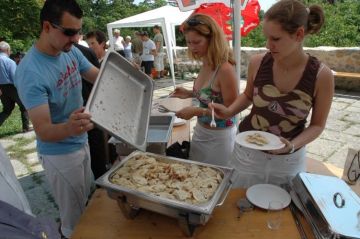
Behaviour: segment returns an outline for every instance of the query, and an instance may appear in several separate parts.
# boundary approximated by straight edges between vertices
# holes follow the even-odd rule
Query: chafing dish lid
[[[127,143],[140,150],[145,151],[146,149],[149,120],[151,111],[153,88],[153,81],[145,74],[134,67],[131,63],[114,51],[108,51],[103,62],[98,76],[88,100],[85,111],[90,113],[92,116],[91,120],[97,125],[109,132],[114,137]]]
[[[299,176],[324,217],[328,223],[331,230],[335,233],[345,236],[357,238],[360,238],[360,199],[343,180],[336,177],[326,176],[307,173],[300,173]]]

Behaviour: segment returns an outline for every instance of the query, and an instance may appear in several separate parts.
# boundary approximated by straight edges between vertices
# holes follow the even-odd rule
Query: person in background
[[[20,99],[17,91],[14,85],[14,80],[16,68],[17,66],[15,62],[9,57],[11,53],[11,49],[9,44],[5,41],[1,41],[0,44],[0,90],[2,93],[0,97],[3,108],[2,112],[0,114],[0,127],[10,115],[15,107],[15,104],[18,104],[21,113],[22,127],[22,132],[27,132],[31,130],[29,126],[29,117],[27,112],[23,104]]]
[[[115,161],[117,157],[116,149],[113,144],[107,144],[110,137],[106,132],[96,127],[88,132],[91,157],[91,163],[92,170],[96,179],[101,176],[107,171],[107,167],[111,165]],[[96,30],[86,34],[86,38],[91,49],[93,49],[101,66],[102,63],[106,54],[106,36],[102,31]],[[83,98],[87,100],[89,95],[88,95]]]
[[[153,39],[154,42],[156,46],[156,53],[154,61],[154,65],[156,69],[157,73],[157,79],[163,78],[164,64],[164,39],[162,33],[161,35],[161,30],[160,26],[156,25],[153,27],[153,31],[155,35]]]
[[[94,175],[94,179],[96,179],[103,175],[107,170],[106,166],[107,162],[106,158],[107,152],[106,148],[107,142],[104,133],[101,129],[95,127],[88,131],[88,140],[91,159],[91,169]],[[74,44],[83,54],[95,67],[100,68],[100,64],[97,57],[92,48],[85,47],[78,44]],[[82,95],[84,103],[83,104],[85,107],[91,92],[93,84],[82,78]]]
[[[81,33],[78,41],[78,44],[84,46],[85,47],[89,47],[86,41],[83,39],[84,35],[82,34]]]
[[[24,54],[20,52],[16,52],[16,54],[12,54],[11,53],[10,58],[15,61],[16,65],[18,65],[23,57],[24,55]]]
[[[188,120],[197,115],[197,123],[194,129],[189,156],[191,160],[218,165],[227,165],[233,150],[236,132],[235,117],[230,117],[224,120],[220,119],[215,119],[216,127],[211,127],[210,124],[212,119],[211,112],[208,108],[209,102],[214,102],[226,106],[230,106],[234,101],[238,95],[237,79],[234,66],[235,62],[230,48],[226,40],[224,32],[212,18],[208,16],[200,14],[193,15],[182,24],[184,34],[188,48],[188,53],[190,58],[203,62],[198,76],[195,80],[193,90],[187,90],[181,87],[176,88],[171,97],[186,98],[196,98],[200,102],[198,107],[193,106],[187,107],[177,112],[175,116]]]
[[[113,43],[114,41],[114,50],[124,57],[125,57],[124,48],[124,40],[122,36],[120,35],[120,31],[119,29],[115,29],[114,32]]]
[[[105,34],[102,31],[98,30],[94,30],[96,31],[92,31],[86,34],[86,39],[89,46],[95,53],[97,58],[100,63],[100,65],[105,56],[106,52],[106,38]]]
[[[280,0],[265,13],[263,25],[263,33],[267,40],[266,45],[268,52],[252,56],[249,63],[246,89],[233,104],[227,107],[217,104],[210,104],[215,110],[216,116],[226,118],[242,111],[252,104],[251,112],[240,122],[239,133],[251,130],[257,130],[271,133],[280,137],[284,145],[281,149],[266,151],[261,151],[243,147],[239,144],[236,144],[230,165],[236,169],[239,178],[233,183],[235,187],[246,188],[255,184],[264,183],[279,184],[286,183],[299,172],[305,171],[306,161],[306,152],[305,145],[316,139],[324,129],[334,93],[334,79],[330,69],[314,57],[304,52],[303,43],[306,36],[317,33],[321,28],[324,22],[324,14],[322,8],[317,5],[311,5],[308,9],[301,1],[291,0]],[[312,110],[310,122],[307,125],[307,118]]]
[[[36,218],[33,214],[26,196],[16,176],[10,160],[1,144],[0,145],[0,224],[1,238],[44,238],[44,234],[48,238],[60,238],[57,225],[54,221],[44,218],[40,219]]]
[[[132,47],[131,38],[130,36],[126,36],[125,38],[124,49],[125,57],[128,61],[132,62],[133,60],[132,51]]]
[[[154,55],[156,55],[156,48],[155,44],[149,37],[148,33],[145,31],[144,30],[141,34],[141,36],[143,44],[143,51],[141,55],[141,67],[145,68],[144,69],[144,71],[148,76],[152,77],[152,69],[154,65]]]
[[[16,70],[15,83],[21,99],[28,111],[37,137],[37,149],[40,161],[45,171],[46,178],[49,182],[54,198],[59,208],[62,234],[66,237],[70,237],[75,226],[84,210],[93,185],[93,176],[90,165],[90,155],[86,132],[95,127],[90,120],[91,115],[84,112],[82,93],[82,78],[95,83],[99,70],[86,59],[79,49],[73,46],[78,40],[82,25],[83,12],[75,0],[46,0],[40,12],[41,33],[39,38],[23,59]]]
[[[132,40],[132,51],[133,59],[135,64],[140,65],[141,63],[141,56],[143,49],[143,44],[142,42],[140,33],[137,31],[135,31],[134,34],[134,36]]]

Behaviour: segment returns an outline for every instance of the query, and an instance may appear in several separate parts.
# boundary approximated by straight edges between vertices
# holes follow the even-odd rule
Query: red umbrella
[[[241,13],[243,21],[243,25],[241,28],[241,36],[246,36],[248,33],[259,25],[260,20],[258,15],[260,11],[260,6],[258,2],[258,0],[249,0],[245,8]]]
[[[232,8],[228,7],[223,3],[205,3],[200,5],[192,14],[198,14],[196,13],[207,15],[212,17],[219,25],[223,30],[228,40],[232,40]],[[256,28],[259,24],[260,20],[258,15],[260,10],[260,6],[257,0],[249,0],[245,8],[241,13],[243,21],[243,25],[241,29],[241,36],[246,36],[252,29]]]
[[[228,8],[224,3],[204,3],[206,4],[201,4],[198,8],[194,10],[193,14],[202,14],[207,15],[213,18],[219,25],[223,30],[228,39],[231,39],[232,33],[231,25],[232,19],[232,10],[229,6]]]

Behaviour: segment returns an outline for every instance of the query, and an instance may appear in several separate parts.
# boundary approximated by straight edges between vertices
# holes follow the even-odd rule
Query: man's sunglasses
[[[80,33],[81,31],[81,27],[80,29],[64,28],[56,24],[52,23],[49,24],[53,25],[51,26],[59,30],[65,35],[71,37],[76,35]]]
[[[205,23],[195,18],[192,18],[186,21],[186,22],[189,26],[193,27],[199,25],[199,24],[206,25]]]

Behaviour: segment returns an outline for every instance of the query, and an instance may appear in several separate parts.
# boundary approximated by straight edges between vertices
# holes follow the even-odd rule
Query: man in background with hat
[[[142,31],[144,32],[141,32],[141,37],[143,44],[143,51],[141,57],[142,62],[141,63],[141,67],[144,67],[144,71],[147,75],[151,77],[152,69],[154,65],[154,57],[156,54],[156,46],[154,42],[150,39],[148,34],[146,31]]]

